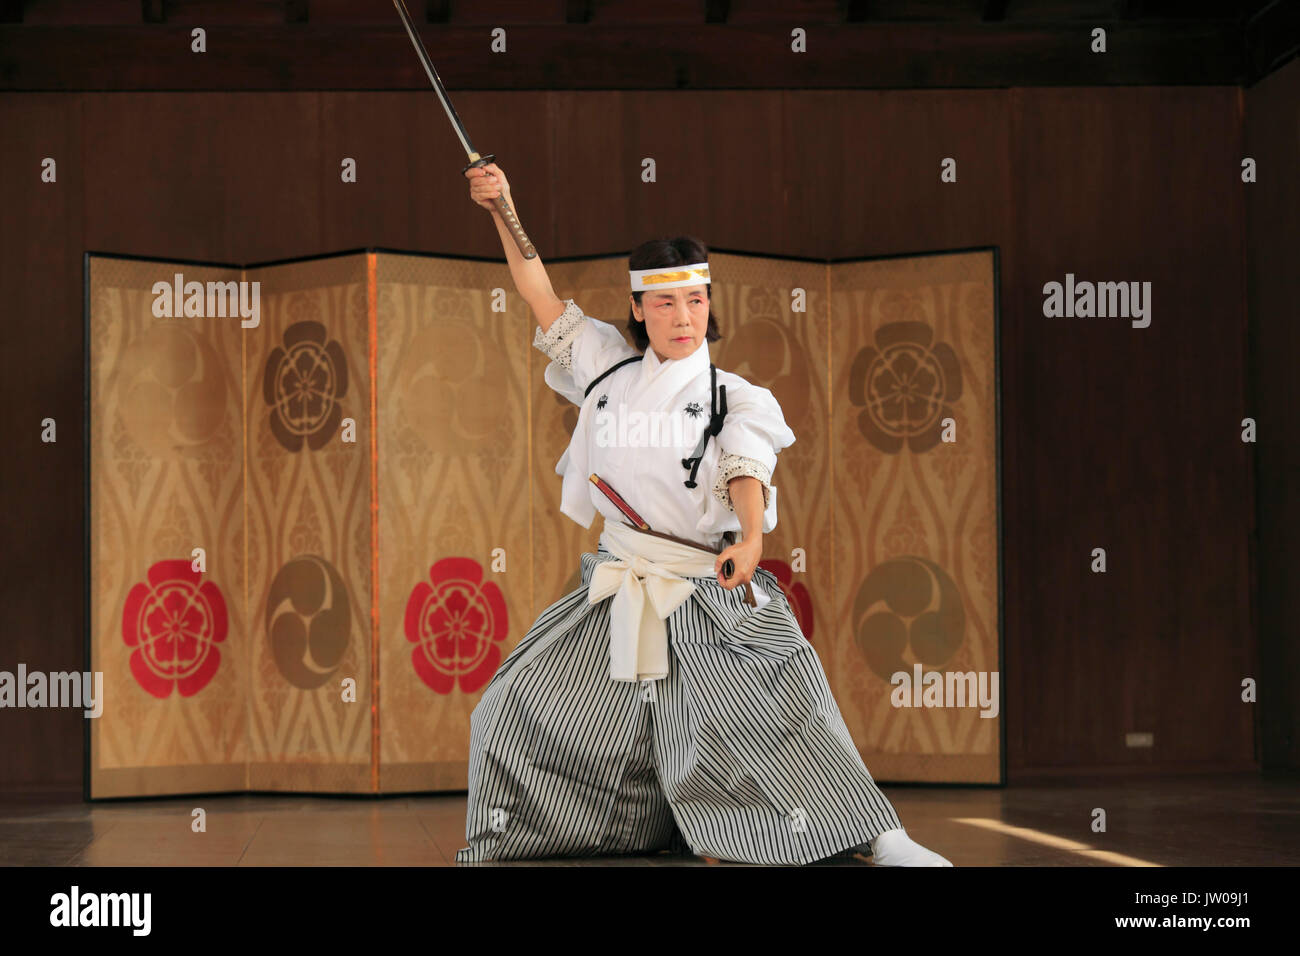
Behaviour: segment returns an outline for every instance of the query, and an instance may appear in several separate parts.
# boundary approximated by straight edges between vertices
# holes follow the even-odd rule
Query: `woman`
[[[544,380],[580,408],[578,424],[556,471],[563,476],[561,511],[587,528],[599,510],[604,522],[598,550],[581,556],[582,585],[545,610],[499,668],[472,714],[466,847],[456,854],[459,862],[689,850],[730,861],[801,865],[856,848],[870,849],[877,865],[952,865],[910,839],[861,760],[830,692],[820,661],[803,635],[773,574],[760,567],[763,535],[776,525],[776,489],[770,483],[778,452],[795,440],[772,393],[711,365],[707,343],[721,337],[712,311],[705,247],[690,238],[646,242],[630,255],[630,330],[636,349],[614,325],[586,316],[574,301],[556,297],[540,258],[524,260],[493,201],[500,194],[514,207],[508,180],[496,164],[466,170],[472,200],[492,212],[517,289],[540,323],[533,344],[551,358]],[[658,533],[644,533],[590,477],[595,474]]]

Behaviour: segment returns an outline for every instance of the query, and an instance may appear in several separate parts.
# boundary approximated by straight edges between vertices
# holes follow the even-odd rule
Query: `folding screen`
[[[372,372],[370,359],[373,334],[368,298],[371,279],[364,254],[245,270],[244,280],[260,282],[260,325],[243,330],[246,551],[244,652],[249,662],[244,698],[248,722],[248,788],[255,790],[362,792],[376,790],[379,770],[374,758],[375,640],[372,609],[375,584]],[[351,694],[345,696],[341,685],[349,678]],[[217,318],[206,322],[231,324],[233,320]]]
[[[110,796],[242,789],[248,784],[249,623],[245,611],[245,436],[241,418],[245,395],[240,321],[155,318],[153,285],[182,269],[187,279],[204,283],[240,280],[240,270],[88,256],[86,273],[89,502],[87,563],[90,670],[103,672],[103,714],[88,722],[89,795]],[[195,547],[206,553],[204,573],[192,572]]]
[[[380,680],[378,734],[382,791],[466,789],[471,710],[498,666],[531,624],[533,561],[530,513],[532,484],[529,471],[529,309],[513,295],[501,296],[509,311],[492,312],[493,290],[511,286],[505,265],[379,253],[376,257],[378,329],[378,459]]]
[[[583,530],[560,514],[556,466],[578,412],[541,381],[546,358],[531,347],[534,323],[502,264],[371,252],[244,269],[87,256],[89,669],[104,671],[104,714],[89,725],[88,790],[92,797],[234,790],[393,792],[465,789],[470,712],[496,667],[545,607],[578,585],[578,554],[595,547],[601,522]],[[714,309],[725,336],[710,347],[716,364],[774,391],[798,440],[781,454],[773,482],[781,489],[779,522],[764,551],[822,661],[846,721],[873,774],[883,780],[999,782],[1002,750],[996,688],[990,717],[971,706],[900,706],[899,672],[997,674],[1000,647],[993,251],[829,264],[712,253]],[[590,314],[621,324],[627,315],[625,258],[546,263],[555,288]],[[240,282],[260,288],[258,324],[245,329],[238,316],[158,316],[155,283]]]
[[[994,254],[992,250],[832,265],[829,485],[833,516],[831,578],[826,610],[834,631],[817,645],[848,726],[874,775],[885,780],[1002,783],[1000,536],[998,501],[998,424]],[[920,672],[942,679],[944,695],[933,694],[929,676],[906,692],[889,682],[894,675]]]

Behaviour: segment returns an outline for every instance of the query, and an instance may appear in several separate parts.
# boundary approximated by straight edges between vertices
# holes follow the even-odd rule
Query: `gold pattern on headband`
[[[648,285],[676,281],[684,281],[696,277],[708,280],[709,276],[708,268],[694,270],[660,273],[643,276],[641,280],[644,285]]]

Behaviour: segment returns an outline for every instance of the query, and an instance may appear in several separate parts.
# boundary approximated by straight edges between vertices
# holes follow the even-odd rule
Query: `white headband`
[[[686,265],[639,270],[629,270],[632,291],[648,291],[689,286],[702,283],[711,284],[707,262],[700,262]]]

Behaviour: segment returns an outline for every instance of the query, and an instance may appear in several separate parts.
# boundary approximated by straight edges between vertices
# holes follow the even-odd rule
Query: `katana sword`
[[[495,154],[480,155],[471,144],[462,122],[453,107],[423,43],[418,36],[403,0],[393,0],[406,31],[435,90],[470,161],[462,170],[462,174],[470,168],[485,166],[494,160]],[[494,199],[497,209],[508,226],[523,258],[528,259],[536,258],[536,250],[524,231],[513,210],[502,194]]]
[[[644,532],[649,532],[651,529],[647,522],[637,513],[627,503],[603,478],[594,473],[589,476],[589,480],[632,522],[635,527]]]
[[[621,513],[631,521],[633,526],[644,533],[689,545],[705,551],[711,550],[699,544],[677,536],[652,530],[646,521],[603,479],[593,472],[588,479],[610,500]],[[735,572],[734,563],[729,557],[723,564],[721,571],[724,578],[731,578]],[[752,606],[757,606],[750,584],[746,581],[746,603]]]

